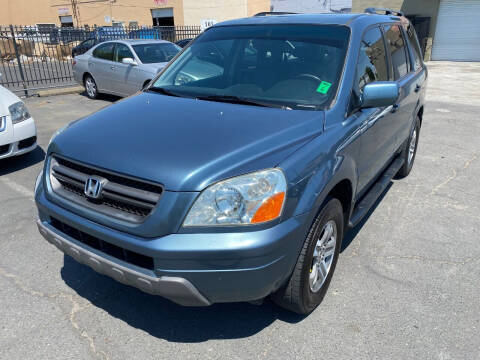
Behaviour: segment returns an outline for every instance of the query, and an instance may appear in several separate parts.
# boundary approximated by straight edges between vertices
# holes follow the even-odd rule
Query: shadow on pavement
[[[38,163],[43,161],[45,157],[45,153],[43,149],[38,145],[36,149],[26,154],[12,157],[0,160],[0,176],[9,174],[26,168],[34,165]]]
[[[115,102],[122,99],[123,98],[118,96],[107,94],[99,94],[98,99],[98,100],[102,100],[114,103]],[[88,98],[86,91],[83,91],[80,95],[85,97]],[[96,100],[91,100],[94,101]]]
[[[161,297],[147,294],[135,288],[124,285],[108,277],[97,273],[88,267],[77,262],[68,255],[64,255],[64,266],[61,271],[62,279],[80,296],[90,301],[93,305],[106,311],[112,316],[148,333],[152,336],[174,342],[182,342],[193,343],[202,342],[212,339],[233,339],[249,337],[259,332],[277,320],[293,323],[301,321],[304,317],[279,308],[268,299],[260,306],[243,303],[216,304],[208,307],[183,307]]]
[[[68,255],[64,255],[64,266],[61,271],[62,279],[80,296],[88,300],[95,306],[104,310],[114,317],[126,322],[131,326],[142,330],[155,337],[174,342],[188,342],[193,343],[206,341],[212,339],[235,339],[248,337],[254,335],[278,320],[293,324],[301,321],[306,317],[289,312],[278,307],[268,299],[260,306],[243,303],[216,304],[209,307],[183,307],[163,298],[147,294],[135,288],[124,285],[106,276],[97,273],[90,268],[77,262]],[[358,225],[347,232],[343,242],[341,251],[347,248],[361,229],[391,187],[391,182],[364,218]]]

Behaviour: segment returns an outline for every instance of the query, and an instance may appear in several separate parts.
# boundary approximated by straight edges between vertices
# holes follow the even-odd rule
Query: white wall
[[[271,7],[272,11],[283,12],[310,13],[321,13],[338,12],[343,9],[346,12],[350,12],[352,7],[352,0],[271,0]]]
[[[224,0],[220,1],[216,0],[184,0],[183,4],[184,14],[184,23],[190,25],[201,25],[202,19],[210,19],[215,20],[218,22],[231,19],[239,18],[247,16],[247,0]]]

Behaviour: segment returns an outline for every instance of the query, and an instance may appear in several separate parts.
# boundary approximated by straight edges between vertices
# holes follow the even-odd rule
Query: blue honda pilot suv
[[[371,11],[364,14],[277,15],[252,17],[220,23],[208,29],[187,47],[141,92],[56,131],[50,143],[43,172],[38,177],[35,190],[39,231],[48,241],[78,261],[121,282],[164,297],[182,305],[199,306],[222,302],[256,301],[271,295],[276,303],[297,313],[308,314],[322,301],[333,275],[345,232],[360,221],[394,178],[407,177],[414,162],[423,114],[427,73],[413,26],[400,13]]]

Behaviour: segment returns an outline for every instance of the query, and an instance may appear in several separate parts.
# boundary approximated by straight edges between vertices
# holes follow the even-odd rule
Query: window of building
[[[115,45],[115,43],[108,43],[98,46],[93,52],[93,56],[101,59],[113,61],[113,52]]]
[[[408,68],[407,51],[404,40],[402,31],[400,27],[396,25],[385,27],[385,36],[388,50],[390,54],[392,62],[393,70],[394,80],[398,80],[404,76],[408,73]]]
[[[174,26],[174,21],[173,8],[163,8],[159,9],[153,9],[151,10],[152,16],[153,26]]]
[[[379,28],[372,28],[365,33],[362,39],[359,57],[356,69],[356,74],[352,92],[351,110],[359,107],[363,87],[367,84],[376,81],[388,81],[388,71],[385,47],[382,34]]]
[[[69,16],[62,16],[58,17],[60,18],[61,27],[73,27],[73,19],[71,15],[67,15]]]

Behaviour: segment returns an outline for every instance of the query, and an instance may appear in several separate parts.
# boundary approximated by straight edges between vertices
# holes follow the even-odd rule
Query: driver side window
[[[119,62],[121,63],[124,58],[130,58],[134,59],[134,57],[132,53],[128,47],[125,44],[117,43],[115,48],[114,55],[114,61]]]
[[[357,64],[355,77],[350,104],[350,113],[356,110],[360,105],[362,92],[365,85],[375,81],[388,81],[388,71],[385,47],[382,34],[379,28],[377,27],[369,30],[365,33],[362,39],[359,56]]]

